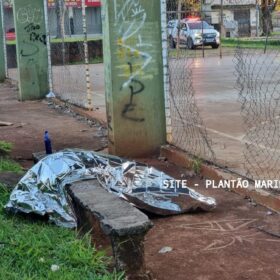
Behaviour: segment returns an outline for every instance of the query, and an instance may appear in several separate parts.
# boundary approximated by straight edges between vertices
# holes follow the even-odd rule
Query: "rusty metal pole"
[[[177,60],[179,56],[180,40],[181,24],[181,20],[182,4],[182,0],[180,0],[178,1],[177,14],[178,23],[177,26],[178,29],[177,34],[177,42],[176,46],[177,54]]]
[[[2,82],[5,80],[6,76],[6,67],[5,50],[6,46],[5,41],[5,34],[4,23],[3,16],[4,18],[4,13],[3,9],[2,0],[0,0],[0,82]]]
[[[202,54],[203,58],[205,57],[205,53],[204,38],[204,33],[203,35],[204,31],[203,20],[204,20],[203,11],[203,5],[201,0],[201,14],[202,30]]]
[[[223,30],[223,21],[224,23],[223,18],[223,0],[221,0],[221,9],[220,22],[221,20],[220,29],[220,58],[224,57],[223,56],[222,40]]]
[[[258,0],[256,0],[256,37],[259,37],[259,9]]]
[[[91,87],[90,78],[89,59],[88,45],[87,30],[87,26],[86,9],[86,5],[85,0],[82,0],[82,8],[83,24],[84,44],[84,57],[85,67],[86,81],[87,105],[87,109],[89,110],[93,110],[93,104]]]

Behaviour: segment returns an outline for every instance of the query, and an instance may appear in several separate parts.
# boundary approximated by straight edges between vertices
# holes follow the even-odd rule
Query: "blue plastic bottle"
[[[44,139],[45,147],[46,154],[52,154],[52,149],[51,140],[49,136],[48,131],[45,131]]]

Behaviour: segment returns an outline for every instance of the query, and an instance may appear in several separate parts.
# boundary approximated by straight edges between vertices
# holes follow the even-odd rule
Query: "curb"
[[[74,104],[70,103],[71,105],[71,110],[75,113],[92,121],[97,121],[102,127],[107,128],[106,111],[105,113],[105,117],[104,114],[102,112],[98,111],[94,111],[94,116],[92,116],[93,112],[84,108],[82,108]],[[5,81],[6,82],[10,85],[15,87],[18,88],[18,81],[11,78],[6,78]],[[59,105],[61,106],[65,105],[65,101],[63,101],[55,97],[56,98],[51,98],[55,105]]]
[[[92,116],[93,112],[83,108],[79,107],[78,106],[71,103],[71,110],[75,113],[90,120],[100,123],[101,126],[105,128],[107,128],[107,123],[105,119],[104,121],[104,117],[101,112],[94,111],[94,115],[96,116]],[[55,105],[64,106],[65,104],[65,102],[60,100],[57,98],[51,98]]]
[[[262,189],[256,189],[251,185],[247,188],[233,188],[230,190],[244,197],[248,197],[252,199],[257,203],[266,207],[272,210],[280,213],[280,195],[276,195]],[[171,162],[177,165],[185,168],[192,169],[194,159],[189,155],[185,152],[171,145],[161,146],[160,156],[166,158]],[[240,176],[212,165],[210,165],[202,162],[200,174],[204,177],[213,180],[217,185],[220,180],[236,180],[240,178]]]

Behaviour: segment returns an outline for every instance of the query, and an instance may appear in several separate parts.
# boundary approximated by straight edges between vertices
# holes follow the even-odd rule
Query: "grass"
[[[54,280],[74,280],[78,279],[109,280],[117,280],[124,279],[124,275],[114,272],[109,272],[108,268],[110,260],[103,252],[97,251],[91,246],[90,237],[86,236],[82,239],[78,239],[75,231],[59,227],[49,224],[45,221],[35,219],[29,216],[15,215],[6,212],[4,208],[9,199],[10,193],[7,187],[0,182],[0,278],[7,280]],[[10,160],[6,154],[5,156],[0,157],[0,171],[22,172],[22,168],[15,162]],[[12,145],[6,142],[1,141],[1,148],[7,150],[8,154],[12,148]],[[53,271],[51,266],[56,266],[57,270]]]
[[[103,58],[102,56],[99,56],[92,58],[89,60],[89,64],[98,64],[103,63]],[[85,63],[84,60],[80,60],[82,61],[69,62],[65,65],[80,65]]]
[[[13,146],[12,143],[11,143],[4,141],[0,141],[0,154],[7,154],[11,152]]]
[[[261,38],[222,38],[222,46],[225,50],[222,52],[229,51],[234,51],[237,46],[247,49],[256,49],[265,50],[266,37]],[[169,49],[169,55],[172,59],[177,57],[180,58],[196,58],[202,56],[202,48],[200,47],[194,50],[190,50],[185,47],[187,46],[180,45],[179,51],[176,49]],[[269,36],[267,47],[268,50],[280,50],[280,40]],[[213,56],[213,53],[217,55],[220,51],[219,49],[215,50],[211,50],[211,47],[206,47],[205,52],[205,56]]]
[[[245,39],[227,38],[223,38],[222,41],[222,46],[225,47],[235,48],[235,47],[239,46],[243,48],[258,49],[264,49],[265,47],[265,38],[259,39]],[[268,40],[267,48],[270,49],[280,49],[280,44],[279,40],[270,38]]]
[[[114,272],[110,273],[107,269],[109,258],[102,252],[98,252],[91,246],[89,235],[82,239],[78,239],[75,232],[70,230],[50,225],[42,221],[35,221],[29,218],[7,214],[3,208],[9,197],[9,192],[5,186],[0,183],[0,271],[1,279],[10,280],[38,280],[42,279],[73,280],[80,279],[111,280],[124,279],[123,275]],[[56,265],[60,268],[56,271],[50,270],[52,265]]]
[[[12,143],[11,143],[4,141],[1,140],[0,143],[0,172],[7,171],[9,171],[17,173],[21,173],[22,171],[22,167],[17,163],[9,158],[8,156],[11,151],[13,146]]]
[[[0,172],[6,171],[10,171],[16,173],[22,173],[22,167],[16,162],[12,160],[5,157],[0,157]]]
[[[83,36],[79,37],[73,36],[75,37],[66,37],[64,40],[65,43],[84,42],[84,38]],[[98,41],[103,39],[102,35],[96,35],[94,36],[88,36],[88,42],[93,41]],[[51,43],[61,43],[64,41],[60,38],[51,38]],[[7,40],[6,43],[8,45],[16,45],[16,40]]]
[[[192,164],[192,168],[195,173],[196,174],[200,174],[202,166],[202,159],[196,157],[195,159],[194,157]]]

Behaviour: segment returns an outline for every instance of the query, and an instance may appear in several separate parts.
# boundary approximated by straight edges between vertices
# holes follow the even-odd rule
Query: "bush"
[[[4,141],[0,141],[0,157],[1,155],[4,156],[8,155],[11,151],[13,146],[11,143]]]

